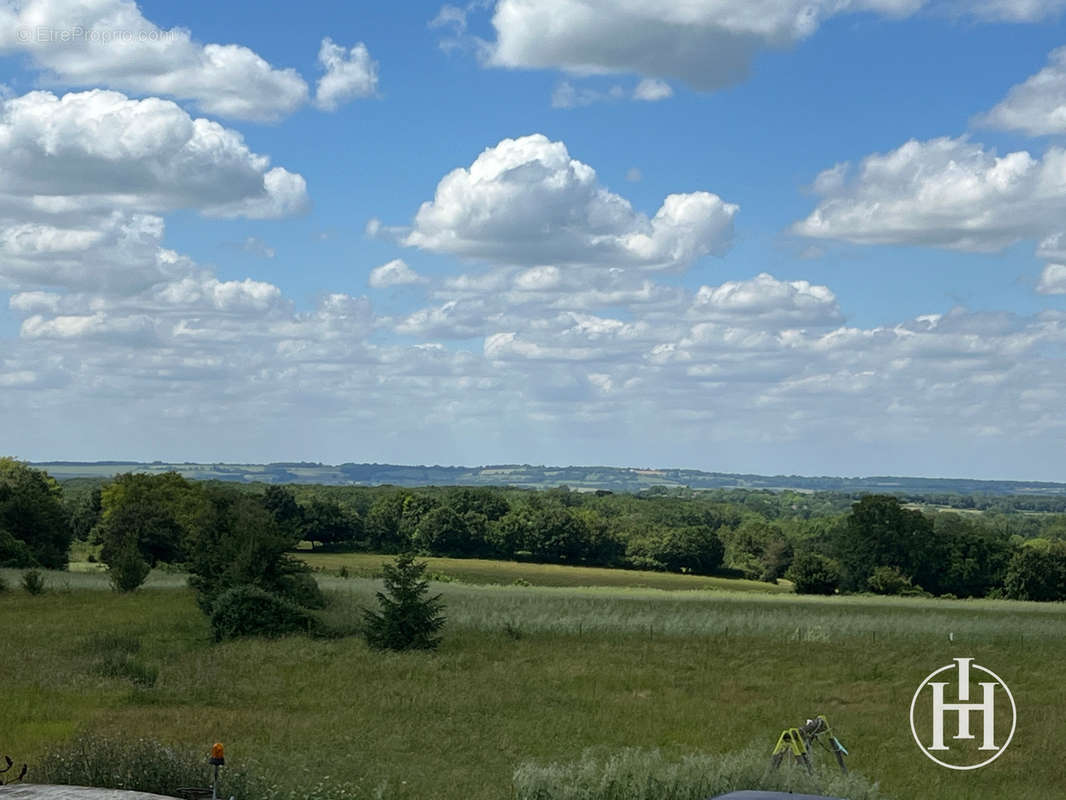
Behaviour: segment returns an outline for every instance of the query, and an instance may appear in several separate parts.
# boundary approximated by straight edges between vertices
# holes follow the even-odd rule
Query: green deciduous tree
[[[92,530],[100,520],[102,512],[102,490],[98,486],[69,501],[66,505],[68,516],[68,522],[73,538],[83,541],[88,539]]]
[[[187,539],[188,564],[191,573],[190,584],[197,592],[197,600],[203,610],[210,614],[215,599],[223,592],[236,586],[251,585],[306,606],[322,606],[324,602],[305,564],[292,558],[288,553],[297,543],[293,536],[280,530],[272,515],[256,497],[225,485],[205,485],[203,491],[211,511],[210,524],[193,528]]]
[[[878,566],[896,567],[915,584],[924,586],[935,583],[935,573],[938,568],[934,554],[933,526],[931,520],[919,511],[903,508],[896,497],[888,495],[867,495],[855,503],[843,526],[838,529],[835,551],[843,570],[842,580],[845,589],[863,591],[872,572]]]
[[[357,514],[346,510],[336,502],[314,499],[303,510],[302,537],[308,541],[325,545],[350,545],[362,536],[362,524]]]
[[[62,493],[58,483],[44,471],[32,468],[14,458],[0,458],[0,566],[19,567],[41,567],[51,569],[66,569],[71,537],[67,516],[61,503]]]
[[[101,546],[101,560],[111,567],[120,556],[125,558],[127,551],[137,552],[150,568],[161,562],[172,563],[184,560],[184,530],[171,511],[162,502],[153,502],[149,496],[127,496],[120,501],[109,504],[107,512],[95,529],[94,538]]]
[[[795,591],[800,594],[811,594],[832,595],[839,586],[841,578],[839,569],[835,563],[827,557],[814,553],[802,553],[795,558],[785,577],[795,584]]]
[[[1030,541],[1016,551],[1009,563],[1004,582],[1004,595],[1011,599],[1037,601],[1057,601],[1066,600],[1066,543],[1039,539]]]
[[[365,530],[369,545],[372,550],[386,552],[397,552],[410,546],[410,541],[400,529],[404,513],[404,506],[408,493],[401,491],[391,491],[378,497],[372,504],[366,516]]]
[[[299,538],[302,534],[304,523],[304,509],[297,503],[294,493],[288,487],[280,485],[268,485],[263,496],[263,505],[271,514],[282,532],[290,537]]]
[[[722,542],[714,531],[704,526],[687,526],[676,528],[657,526],[640,534],[631,537],[627,547],[627,555],[635,567],[663,569],[674,572],[686,572],[703,575],[711,574],[721,566],[724,550]]]
[[[481,548],[482,542],[474,539],[471,535],[471,529],[466,518],[449,506],[441,506],[431,510],[423,516],[415,530],[413,544],[422,551],[433,555],[452,556],[468,556],[477,553]]]

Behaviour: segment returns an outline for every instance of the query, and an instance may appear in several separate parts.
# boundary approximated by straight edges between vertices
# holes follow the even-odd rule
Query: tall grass
[[[524,585],[574,587],[582,586],[627,587],[644,587],[667,590],[721,590],[764,593],[791,593],[793,587],[786,582],[778,584],[734,578],[627,569],[466,558],[425,557],[420,559],[428,564],[429,572],[442,578],[444,582],[456,581],[473,584]],[[390,560],[391,556],[367,553],[326,553],[303,550],[298,555],[315,570],[348,576],[380,578],[383,563]]]
[[[185,747],[168,745],[152,739],[107,737],[87,734],[50,751],[35,769],[31,779],[38,783],[84,786],[144,792],[173,797],[182,788],[211,787],[213,767],[208,765],[206,755]],[[235,797],[239,800],[360,800],[364,798],[384,799],[386,790],[384,784],[369,793],[348,785],[320,781],[299,786],[282,787],[255,773],[253,768],[225,767],[219,770],[219,797]]]
[[[431,655],[372,653],[360,638],[312,639],[305,636],[213,643],[210,628],[188,589],[154,588],[123,596],[108,590],[106,575],[86,576],[94,590],[50,591],[38,598],[16,590],[0,596],[0,685],[4,686],[0,746],[34,769],[47,754],[81,732],[132,741],[141,737],[189,746],[198,760],[216,739],[227,743],[227,771],[242,770],[262,781],[262,799],[310,797],[339,785],[353,797],[371,797],[387,780],[389,796],[401,800],[498,800],[518,793],[516,766],[534,787],[553,769],[561,784],[583,785],[579,775],[627,774],[688,775],[725,767],[730,757],[703,756],[689,769],[684,753],[731,753],[748,741],[760,744],[754,767],[762,768],[781,729],[823,712],[851,751],[850,766],[878,781],[884,793],[900,800],[975,800],[979,797],[1043,800],[1061,795],[1061,665],[1066,662],[1066,606],[1001,602],[876,598],[811,598],[727,593],[438,584],[448,619],[440,651]],[[931,670],[967,655],[1000,674],[1015,692],[1019,710],[1018,732],[1008,751],[991,767],[963,777],[924,759],[912,739],[906,712],[915,689]],[[353,631],[380,584],[374,580],[319,577],[334,602],[325,612],[337,629]],[[111,651],[160,667],[152,686],[122,675],[102,676],[95,666]],[[619,762],[615,756],[633,747],[639,754]],[[837,787],[839,797],[863,796]],[[660,747],[661,763],[646,754]],[[45,580],[75,578],[50,572]]]
[[[1066,639],[1066,604],[1042,604],[1001,601],[953,601],[916,598],[786,596],[719,592],[671,592],[643,589],[521,587],[436,584],[433,591],[441,593],[449,626],[485,632],[504,631],[573,635],[610,634],[650,637],[761,637],[783,642],[820,643],[858,639],[930,639],[961,644],[1030,640],[1051,641]],[[373,605],[379,583],[369,579],[318,578],[333,600],[327,614],[337,628],[344,629],[344,620],[359,618],[359,608]]]
[[[820,767],[811,775],[799,768],[769,769],[765,750],[751,747],[743,751],[726,755],[689,754],[676,759],[667,758],[658,750],[631,748],[614,751],[588,749],[577,761],[544,764],[529,762],[521,764],[514,773],[515,800],[701,800],[737,790],[772,790],[846,797],[850,800],[879,800],[883,797],[877,785],[856,774],[842,775],[836,768]]]

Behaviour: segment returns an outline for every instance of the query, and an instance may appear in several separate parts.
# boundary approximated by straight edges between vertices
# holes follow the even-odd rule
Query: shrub
[[[903,594],[909,589],[913,589],[910,579],[902,574],[898,567],[881,566],[874,569],[867,581],[868,587],[873,593],[884,595],[898,595]]]
[[[0,575],[0,594],[5,593],[9,588],[3,576],[4,575]]]
[[[794,768],[768,769],[768,757],[764,748],[753,748],[728,755],[691,754],[676,760],[669,760],[657,750],[625,749],[619,751],[589,750],[578,761],[561,764],[522,763],[516,770],[513,779],[515,800],[660,800],[699,800],[738,790],[783,790],[862,800],[877,800],[881,797],[877,785],[856,774],[841,775],[835,765],[821,764],[809,777],[804,770]]]
[[[124,548],[112,558],[109,564],[108,576],[114,590],[125,593],[134,591],[142,585],[150,572],[150,566],[142,557],[136,546],[132,545]]]
[[[281,577],[282,596],[289,601],[305,608],[314,609],[320,609],[325,607],[326,601],[313,575],[308,572],[297,572]]]
[[[833,595],[840,583],[841,577],[839,569],[833,561],[824,556],[813,553],[798,555],[786,574],[786,578],[794,583],[796,592],[800,594],[812,594]]]
[[[211,627],[216,641],[244,636],[262,636],[273,637],[294,633],[312,631],[315,627],[315,620],[307,610],[278,596],[251,585],[243,585],[224,591],[215,601],[210,616]]]
[[[32,595],[41,595],[46,589],[44,580],[41,572],[36,569],[30,569],[23,572],[21,579],[21,587],[28,593]]]
[[[435,649],[441,639],[435,635],[444,624],[445,618],[439,613],[443,607],[439,594],[428,598],[429,582],[423,578],[426,563],[415,563],[413,554],[408,553],[397,556],[394,563],[383,565],[385,591],[376,593],[381,612],[365,611],[366,628],[365,633],[369,645],[376,649],[404,650],[413,649]]]

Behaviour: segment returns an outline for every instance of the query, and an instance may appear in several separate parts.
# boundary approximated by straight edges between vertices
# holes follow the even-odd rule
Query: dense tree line
[[[1005,597],[1040,600],[1066,600],[1066,514],[928,512],[894,496],[730,490],[701,491],[655,488],[636,494],[572,491],[564,486],[544,491],[488,487],[292,486],[188,481],[175,473],[121,475],[109,480],[77,479],[60,486],[45,473],[10,459],[0,459],[0,566],[64,568],[72,539],[95,543],[118,588],[136,588],[151,568],[168,563],[188,569],[202,605],[207,609],[226,587],[246,584],[307,606],[318,602],[304,567],[290,555],[300,542],[319,548],[464,557],[483,557],[740,576],[769,582],[787,576],[801,591]]]

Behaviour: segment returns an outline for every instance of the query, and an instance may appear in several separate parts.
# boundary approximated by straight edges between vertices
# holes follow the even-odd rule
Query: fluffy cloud
[[[763,50],[785,48],[811,36],[828,18],[843,14],[870,13],[892,18],[906,17],[923,9],[990,21],[1035,22],[1063,9],[1064,0],[980,0],[976,3],[957,0],[784,0],[756,2],[749,0],[699,0],[678,4],[655,5],[627,0],[498,0],[492,18],[496,41],[479,44],[486,63],[496,67],[561,69],[576,74],[634,73],[654,78],[677,78],[700,90],[714,90],[744,80],[756,55]],[[454,29],[451,47],[466,34],[466,14],[454,8],[436,22]]]
[[[344,103],[354,99],[374,96],[376,92],[378,80],[378,65],[371,58],[367,47],[361,42],[346,51],[344,47],[337,45],[328,37],[322,41],[318,57],[319,64],[326,73],[318,80],[315,96],[315,105],[323,110],[332,111]]]
[[[812,188],[822,197],[816,209],[804,220],[793,225],[794,232],[807,237],[844,240],[864,244],[917,244],[972,251],[995,251],[1022,239],[1042,238],[1059,227],[1066,208],[1066,150],[1051,147],[1040,159],[1022,151],[1002,155],[964,138],[911,141],[891,153],[866,156],[855,173],[844,164],[821,173]]]
[[[689,313],[695,319],[745,320],[749,323],[762,327],[780,323],[786,326],[823,326],[839,324],[843,319],[835,296],[829,288],[804,281],[781,281],[767,273],[761,273],[753,279],[745,281],[730,281],[714,287],[700,286]]]
[[[0,1],[0,52],[25,52],[49,79],[71,86],[106,86],[130,92],[165,95],[191,101],[208,114],[253,119],[273,119],[290,112],[307,101],[307,84],[293,69],[276,69],[250,49],[238,45],[202,44],[195,42],[187,29],[163,30],[144,17],[136,4],[127,0],[94,0],[88,3],[69,0]]]
[[[373,269],[370,274],[368,283],[373,288],[384,288],[401,285],[408,285],[424,283],[425,279],[414,270],[409,267],[402,259],[395,259],[385,264]]]
[[[1043,294],[1066,294],[1066,265],[1060,264],[1050,264],[1045,267],[1037,286],[1037,291]]]
[[[200,44],[183,28],[162,29],[144,17],[136,3],[129,0],[25,0],[0,0],[0,54],[17,53],[28,55],[46,82],[79,87],[103,86],[136,94],[162,95],[188,101],[206,113],[219,116],[270,121],[288,114],[309,101],[307,82],[292,68],[277,69],[249,48],[234,44]],[[346,54],[325,38],[319,57],[326,74],[319,83],[317,105],[330,111],[341,102],[372,94],[377,71],[364,46],[358,45]]]
[[[1032,136],[1051,135],[1066,133],[1066,47],[1055,49],[1050,55],[1046,67],[1020,84],[1012,88],[1004,99],[989,111],[976,118],[979,124],[1002,129],[1021,131]]]
[[[988,438],[1021,443],[1030,459],[1033,446],[1061,437],[1065,427],[1058,406],[1066,381],[1054,354],[1066,343],[1066,314],[1047,312],[1029,317],[955,310],[872,328],[844,327],[834,293],[825,286],[763,274],[688,291],[599,269],[600,287],[580,298],[570,269],[506,268],[438,283],[434,303],[403,318],[378,318],[367,299],[330,293],[310,312],[295,312],[276,286],[255,280],[224,281],[202,270],[171,279],[132,295],[27,291],[12,296],[11,309],[23,317],[20,336],[0,357],[0,408],[24,418],[78,408],[118,431],[152,420],[160,442],[188,448],[250,446],[267,432],[285,449],[305,436],[396,455],[392,460],[414,460],[419,448],[449,447],[439,431],[487,446],[558,437],[574,446],[567,458],[590,460],[590,449],[618,441],[661,460],[683,448],[739,453],[766,445],[770,452],[803,451],[843,437],[877,446],[952,447]],[[621,450],[595,451],[601,459],[631,461]],[[446,338],[476,341],[474,348],[442,346]],[[415,437],[409,445],[389,432],[402,430]],[[486,460],[479,449],[468,460]]]
[[[81,289],[97,288],[111,292],[137,291],[185,272],[191,267],[187,259],[162,246],[163,221],[159,216],[116,212],[109,215],[89,215],[66,224],[79,227],[59,227],[47,224],[0,220],[0,279],[12,288],[40,285]]]
[[[97,90],[60,96],[40,91],[0,101],[0,281],[10,286],[45,285],[84,290],[93,287],[116,291],[136,291],[190,271],[188,260],[162,246],[163,220],[158,214],[185,207],[212,216],[278,217],[303,210],[308,203],[304,178],[279,167],[271,167],[268,158],[250,151],[240,134],[208,120],[194,119],[173,102],[158,99],[132,100],[117,92]]]
[[[643,101],[654,102],[668,98],[673,95],[673,90],[666,82],[656,79],[644,79],[639,82],[634,91],[634,99]]]
[[[251,152],[238,132],[202,118],[194,119],[173,102],[157,99],[133,100],[118,92],[96,90],[59,96],[39,90],[0,102],[0,214],[11,207],[59,215],[71,212],[123,209],[142,211],[162,211],[180,208],[197,208],[208,214],[224,216],[273,217],[299,211],[308,204],[304,179],[278,167],[270,168],[268,158]]]
[[[439,181],[434,200],[423,203],[402,243],[427,250],[517,265],[621,266],[655,270],[681,269],[703,255],[723,255],[732,244],[733,218],[739,208],[708,192],[669,195],[653,218],[635,211],[627,200],[601,186],[593,168],[570,157],[565,145],[538,134],[504,141],[486,150],[467,168],[456,169]]]

